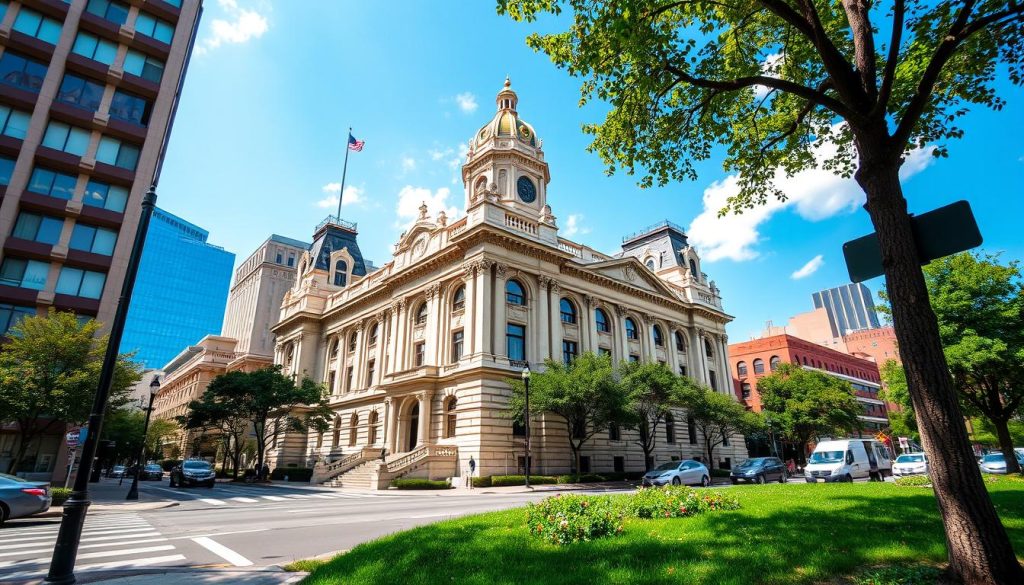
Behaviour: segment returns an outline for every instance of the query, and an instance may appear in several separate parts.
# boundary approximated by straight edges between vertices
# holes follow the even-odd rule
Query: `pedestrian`
[[[468,481],[468,485],[469,489],[473,489],[473,479],[476,467],[476,462],[471,454],[468,463],[469,468]]]
[[[270,474],[270,469],[268,464],[264,462],[262,469],[261,468],[262,481],[266,481],[269,480]]]

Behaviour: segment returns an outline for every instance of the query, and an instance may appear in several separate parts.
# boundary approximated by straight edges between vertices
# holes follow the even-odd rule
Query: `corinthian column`
[[[432,393],[428,392],[423,392],[418,395],[419,403],[419,411],[418,446],[432,444],[430,433],[431,427]]]
[[[550,356],[550,347],[549,342],[550,338],[548,310],[549,299],[548,287],[551,281],[549,277],[542,275],[538,277],[539,288],[539,292],[535,300],[538,306],[538,311],[537,330],[534,334],[538,342],[538,354],[534,356],[527,356],[528,359],[532,357],[537,361],[542,361]]]
[[[440,348],[438,342],[439,331],[441,326],[440,283],[435,283],[426,288],[426,300],[428,307],[427,322],[424,329],[425,353],[425,364],[430,365],[439,365],[440,361]]]
[[[491,328],[492,320],[489,308],[491,297],[491,275],[490,268],[493,262],[482,258],[476,264],[476,285],[474,289],[474,302],[476,306],[474,312],[474,325],[475,333],[473,351],[474,355],[491,354]]]
[[[550,299],[550,313],[549,317],[550,323],[549,328],[551,339],[551,359],[559,360],[562,358],[561,353],[562,348],[563,334],[560,310],[560,287],[556,281],[552,280],[549,285]]]
[[[494,313],[493,334],[493,352],[496,358],[501,357],[507,359],[506,329],[507,321],[507,305],[505,297],[505,291],[507,275],[507,266],[498,262],[495,266],[495,277],[492,308]]]

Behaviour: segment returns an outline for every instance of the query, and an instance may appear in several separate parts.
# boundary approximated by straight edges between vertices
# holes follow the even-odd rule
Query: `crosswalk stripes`
[[[110,514],[106,515],[87,516],[82,533],[76,572],[109,568],[125,568],[172,563],[184,561],[186,556],[176,553],[175,546],[169,540],[137,514]],[[42,576],[47,572],[60,524],[54,521],[45,525],[20,528],[14,526],[0,530],[0,582],[5,582]]]

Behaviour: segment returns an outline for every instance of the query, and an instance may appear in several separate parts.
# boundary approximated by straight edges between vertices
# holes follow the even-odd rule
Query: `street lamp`
[[[526,452],[525,463],[525,488],[530,489],[531,448],[530,418],[529,397],[529,384],[531,372],[528,366],[522,369],[521,376],[524,382],[525,398],[525,448]]]
[[[143,433],[138,456],[136,460],[136,467],[131,486],[125,500],[139,500],[138,487],[139,476],[141,473],[145,455],[145,443],[148,433],[148,427],[152,411],[154,410],[153,403],[160,387],[159,375],[155,375],[150,384],[150,399],[148,408],[146,408],[146,413]]]

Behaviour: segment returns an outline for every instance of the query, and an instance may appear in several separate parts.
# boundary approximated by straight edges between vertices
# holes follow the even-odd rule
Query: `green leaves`
[[[852,386],[847,382],[819,371],[805,370],[792,364],[780,364],[776,372],[759,380],[757,385],[765,416],[770,417],[775,428],[791,439],[802,444],[821,436],[845,434],[859,428],[858,416],[864,412],[854,395]]]

